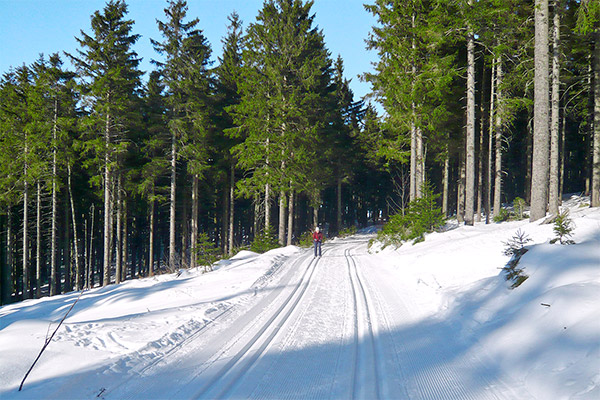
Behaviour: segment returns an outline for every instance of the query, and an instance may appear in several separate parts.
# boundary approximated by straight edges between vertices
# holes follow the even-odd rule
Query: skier
[[[320,231],[320,227],[319,229],[318,225],[313,233],[314,251],[314,256],[317,257],[317,254],[320,258],[321,256],[321,246],[323,238],[323,234]]]

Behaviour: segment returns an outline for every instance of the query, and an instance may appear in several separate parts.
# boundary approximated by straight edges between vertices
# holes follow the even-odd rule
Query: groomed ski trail
[[[194,320],[179,328],[183,334],[177,338],[165,338],[159,343],[150,343],[142,350],[121,356],[112,363],[67,379],[61,385],[66,394],[69,387],[95,382],[99,398],[106,399],[295,399],[318,398],[345,399],[499,399],[522,399],[524,391],[513,391],[514,382],[508,377],[498,377],[488,359],[473,351],[476,344],[459,342],[458,328],[434,319],[423,321],[414,318],[411,311],[416,307],[397,276],[374,255],[367,253],[368,237],[358,236],[350,239],[330,241],[323,246],[323,257],[313,258],[311,249],[276,261],[269,273],[260,279],[261,290],[232,305],[223,302],[211,321]],[[63,391],[59,386],[48,398],[59,398]]]

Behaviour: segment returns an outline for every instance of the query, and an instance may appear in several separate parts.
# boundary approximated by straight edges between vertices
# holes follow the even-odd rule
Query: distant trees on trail
[[[444,214],[472,226],[484,217],[487,223],[502,212],[502,204],[521,196],[531,207],[532,221],[557,212],[562,192],[591,193],[591,206],[600,206],[600,2],[590,0],[486,1],[370,1],[364,8],[377,19],[366,45],[380,56],[373,70],[361,76],[373,86],[368,100],[379,102],[385,113],[379,116],[374,105],[354,98],[341,56],[329,53],[326,37],[316,24],[311,0],[266,0],[253,22],[245,24],[234,11],[230,16],[222,51],[216,61],[199,19],[189,15],[185,0],[166,1],[164,15],[157,16],[160,37],[150,38],[158,55],[154,70],[143,73],[135,46],[140,39],[123,0],[109,0],[103,9],[95,12],[77,40],[79,47],[73,54],[42,56],[34,63],[5,70],[0,80],[0,303],[100,286],[187,267],[195,267],[254,243],[255,250],[293,243],[319,223],[332,235],[348,227],[393,220],[402,229],[417,236],[437,226]],[[419,203],[435,211],[434,223],[418,224]]]

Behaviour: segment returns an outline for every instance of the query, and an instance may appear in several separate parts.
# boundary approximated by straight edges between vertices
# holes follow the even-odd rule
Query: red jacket
[[[323,236],[322,232],[315,232],[317,231],[313,232],[313,240],[321,242],[323,240]]]

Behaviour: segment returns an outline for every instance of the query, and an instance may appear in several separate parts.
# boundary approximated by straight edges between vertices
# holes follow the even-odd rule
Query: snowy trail
[[[525,391],[514,392],[515,382],[505,383],[491,367],[480,351],[473,351],[474,343],[461,343],[457,338],[458,329],[442,321],[414,318],[420,307],[412,302],[410,292],[381,258],[367,252],[367,237],[356,237],[350,240],[338,240],[325,244],[323,257],[313,258],[310,250],[276,260],[268,272],[253,284],[254,292],[243,294],[234,303],[218,302],[210,319],[192,317],[172,332],[138,350],[115,357],[108,363],[60,380],[46,398],[68,398],[74,387],[91,388],[86,396],[107,399],[226,399],[230,398],[279,399],[329,398],[336,399],[521,399]]]

